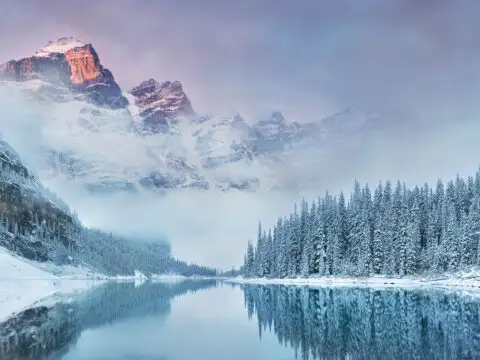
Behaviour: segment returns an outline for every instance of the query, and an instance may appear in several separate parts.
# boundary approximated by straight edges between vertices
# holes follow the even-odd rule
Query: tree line
[[[245,277],[266,277],[283,278],[334,275],[369,276],[374,275],[401,276],[462,270],[480,264],[480,169],[475,175],[464,178],[459,176],[445,183],[440,179],[433,188],[427,184],[410,188],[399,181],[394,185],[389,181],[380,184],[372,191],[367,183],[362,187],[357,180],[348,198],[343,192],[336,196],[328,193],[309,204],[304,199],[299,206],[295,204],[293,212],[287,216],[279,218],[273,228],[266,230],[259,224],[256,245],[249,241],[242,268]]]

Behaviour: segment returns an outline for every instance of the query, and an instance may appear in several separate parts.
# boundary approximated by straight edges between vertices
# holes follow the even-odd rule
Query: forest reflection
[[[77,341],[84,330],[93,329],[130,318],[150,316],[167,317],[170,313],[172,300],[188,293],[197,292],[217,286],[217,280],[187,280],[176,283],[148,282],[139,286],[132,282],[109,282],[102,286],[93,289],[70,301],[60,302],[47,306],[36,306],[19,313],[0,324],[0,359],[17,360],[27,360],[58,359],[70,351]]]
[[[297,357],[304,359],[469,359],[480,358],[480,325],[479,321],[480,301],[474,297],[463,294],[449,293],[439,290],[414,290],[386,289],[379,290],[360,288],[317,288],[271,285],[242,285],[249,318],[257,316],[260,339],[266,330],[273,331],[281,344],[294,349]]]

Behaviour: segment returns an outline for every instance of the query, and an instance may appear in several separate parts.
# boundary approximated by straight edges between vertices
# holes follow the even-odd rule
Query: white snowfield
[[[59,277],[14,255],[0,247],[0,321],[4,320],[12,314],[20,311],[33,304],[56,294],[69,294],[86,289],[87,285],[84,281],[73,281],[63,280]]]
[[[59,266],[49,263],[39,263],[22,258],[0,247],[0,323],[12,315],[21,311],[35,304],[43,303],[49,300],[55,301],[81,292],[103,283],[107,280],[144,280],[148,278],[137,270],[134,276],[122,276],[110,277],[96,273],[89,268],[70,266]]]
[[[293,285],[317,287],[329,287],[327,286],[337,287],[341,286],[356,287],[384,288],[388,287],[399,288],[451,288],[466,289],[480,293],[480,269],[471,270],[471,271],[426,278],[412,277],[397,278],[377,277],[361,278],[332,276],[305,278],[277,279],[255,278],[248,278],[238,277],[225,280],[232,283],[259,284],[264,285],[270,284],[285,285]]]

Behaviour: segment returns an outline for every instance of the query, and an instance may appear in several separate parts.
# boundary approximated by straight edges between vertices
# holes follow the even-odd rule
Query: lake
[[[130,282],[110,282],[82,294],[71,300],[29,309],[0,324],[0,359],[127,360],[223,360],[357,359],[480,359],[480,298],[471,294],[437,289],[421,290],[350,288],[315,288],[274,285],[236,285],[209,280],[189,280],[175,283],[147,282],[141,284]]]

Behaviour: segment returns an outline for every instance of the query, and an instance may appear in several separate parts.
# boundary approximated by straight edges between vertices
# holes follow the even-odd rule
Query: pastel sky
[[[449,117],[470,114],[476,110],[479,96],[480,65],[480,1],[474,0],[246,0],[130,0],[71,1],[49,0],[1,0],[0,39],[0,59],[6,60],[30,55],[49,40],[72,35],[94,44],[104,65],[111,70],[122,87],[129,88],[150,77],[162,80],[181,80],[198,113],[216,114],[237,111],[247,116],[259,116],[273,110],[280,110],[293,121],[314,120],[349,107],[359,107],[383,111],[398,111],[418,117]]]

